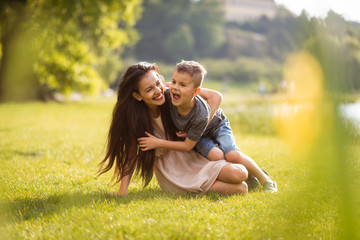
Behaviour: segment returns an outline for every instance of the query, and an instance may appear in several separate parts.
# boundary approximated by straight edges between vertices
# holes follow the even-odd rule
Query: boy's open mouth
[[[179,100],[180,99],[180,95],[176,94],[173,93],[172,95],[174,100]]]

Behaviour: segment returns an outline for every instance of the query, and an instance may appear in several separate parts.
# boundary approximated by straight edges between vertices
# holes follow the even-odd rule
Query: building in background
[[[265,16],[270,19],[274,18],[277,13],[277,7],[274,0],[219,0],[219,1],[223,8],[225,16],[225,20],[228,21],[241,23],[249,21],[253,21]]]

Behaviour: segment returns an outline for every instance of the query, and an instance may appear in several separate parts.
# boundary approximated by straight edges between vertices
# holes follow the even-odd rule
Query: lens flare
[[[320,134],[322,129],[322,115],[319,109],[323,101],[323,84],[324,78],[321,66],[315,58],[310,54],[306,52],[300,52],[290,56],[287,61],[284,68],[284,76],[288,87],[287,91],[288,97],[288,102],[279,106],[276,113],[279,131],[282,136],[295,148],[301,150],[309,149]]]

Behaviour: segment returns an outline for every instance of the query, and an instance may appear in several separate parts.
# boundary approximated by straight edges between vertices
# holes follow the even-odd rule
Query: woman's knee
[[[219,180],[230,183],[241,183],[246,180],[248,176],[248,172],[246,168],[243,165],[239,164],[227,164],[221,171],[218,177]]]
[[[247,170],[243,165],[239,164],[232,164],[233,171],[234,176],[238,182],[242,182],[246,180],[248,177],[248,172]]]

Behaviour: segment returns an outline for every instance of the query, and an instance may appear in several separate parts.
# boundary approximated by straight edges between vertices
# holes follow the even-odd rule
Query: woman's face
[[[142,77],[138,84],[138,94],[137,92],[133,92],[133,97],[137,99],[139,101],[143,100],[147,106],[151,109],[155,109],[165,103],[165,99],[164,94],[165,88],[160,79],[157,73],[157,72],[152,70]]]

